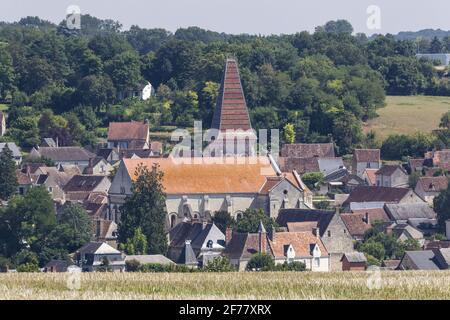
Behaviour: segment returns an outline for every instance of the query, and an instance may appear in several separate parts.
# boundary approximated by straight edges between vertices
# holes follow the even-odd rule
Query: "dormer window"
[[[207,243],[207,248],[212,248],[213,246],[213,241],[211,240],[210,239]]]

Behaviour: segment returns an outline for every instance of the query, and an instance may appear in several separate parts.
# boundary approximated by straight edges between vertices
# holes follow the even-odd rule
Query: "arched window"
[[[174,214],[173,213],[170,217],[170,226],[172,229],[175,225],[176,221],[176,215]]]
[[[213,241],[211,240],[210,239],[207,243],[207,248],[212,248],[213,246]]]

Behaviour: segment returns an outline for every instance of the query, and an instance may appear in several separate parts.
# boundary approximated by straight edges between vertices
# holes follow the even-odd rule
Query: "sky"
[[[427,28],[450,30],[450,0],[429,0],[425,1],[409,0],[226,0],[77,0],[0,0],[0,21],[16,21],[25,16],[37,16],[56,23],[64,19],[67,8],[71,5],[77,5],[83,14],[90,14],[104,19],[108,18],[120,21],[126,30],[132,25],[138,25],[143,28],[163,28],[173,31],[181,27],[196,26],[215,31],[236,34],[244,33],[269,35],[270,34],[289,34],[305,30],[314,31],[315,26],[322,25],[330,20],[345,19],[351,22],[356,32],[362,32],[370,35],[374,33],[397,33],[401,31],[415,31]],[[380,23],[367,26],[368,15],[367,10],[370,5],[376,5],[379,9],[379,15],[375,15],[371,10],[370,18],[376,17]],[[374,26],[380,27],[374,30]]]

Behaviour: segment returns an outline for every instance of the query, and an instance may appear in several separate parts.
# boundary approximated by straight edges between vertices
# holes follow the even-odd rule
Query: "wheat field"
[[[317,273],[304,272],[300,273],[186,273],[182,274],[166,273],[151,274],[133,273],[83,273],[74,282],[71,274],[22,274],[18,273],[0,274],[0,300],[21,299],[53,300],[58,299],[84,300],[107,299],[147,299],[236,299],[240,300],[265,299],[386,299],[390,300],[401,299],[450,299],[450,271],[417,272],[410,271],[398,272],[393,271],[377,273],[361,272]]]

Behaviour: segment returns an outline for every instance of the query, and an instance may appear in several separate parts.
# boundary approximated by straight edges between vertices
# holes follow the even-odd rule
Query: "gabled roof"
[[[6,144],[10,150],[11,150],[14,157],[20,157],[21,155],[21,153],[19,147],[13,142],[7,142],[5,143],[0,143],[0,153],[3,152],[4,147],[5,149]]]
[[[368,186],[375,186],[376,184],[376,172],[379,170],[377,169],[366,169],[364,172],[364,173],[366,176],[368,181],[366,182],[370,185]]]
[[[246,131],[252,129],[248,110],[241,82],[237,61],[233,59],[227,59],[226,62],[225,69],[213,117],[211,128],[216,129],[221,131],[242,129]]]
[[[225,239],[225,235],[214,225],[211,223],[206,224],[194,222],[183,222],[178,224],[173,228],[169,231],[170,247],[177,247],[179,248],[185,246],[186,240],[190,240],[192,248],[195,250],[201,249],[202,246],[208,236],[211,232],[220,232],[221,235],[223,235],[223,239]]]
[[[300,144],[286,144],[282,146],[281,153],[282,157],[309,158],[319,157],[320,158],[335,158],[334,143],[312,144],[304,144],[298,143]]]
[[[353,202],[359,203],[364,202],[378,202],[397,203],[403,199],[407,195],[410,190],[406,188],[395,188],[376,186],[357,186],[350,194],[350,195],[344,203],[344,206],[349,204]]]
[[[320,232],[320,236],[323,236],[331,221],[336,213],[333,211],[313,210],[305,209],[281,209],[276,220],[277,224],[281,227],[288,227],[288,223],[299,222],[316,222]]]
[[[280,167],[281,171],[285,172],[289,172],[295,170],[300,174],[311,172],[320,172],[320,170],[318,158],[310,158],[288,157],[280,157],[279,159]]]
[[[380,149],[355,149],[354,152],[354,159],[358,162],[379,162],[380,160]]]
[[[410,261],[411,261],[415,268],[413,269],[418,270],[439,270],[439,268],[435,262],[434,259],[435,255],[433,251],[429,250],[424,250],[422,251],[406,251],[402,261],[407,257],[408,257]]]
[[[89,161],[90,158],[95,158],[95,154],[92,153],[81,147],[60,147],[56,148],[52,147],[39,147],[41,148],[35,149],[40,156],[50,159],[54,161]]]
[[[149,132],[149,124],[141,122],[112,122],[109,124],[108,137],[108,141],[119,141],[140,140],[147,140]]]
[[[78,252],[86,253],[91,254],[121,254],[121,252],[115,249],[106,243],[104,242],[89,242],[78,250]]]
[[[405,170],[399,165],[383,165],[375,174],[377,175],[390,176],[396,172],[398,170],[399,170],[406,175],[407,174]]]
[[[282,258],[287,256],[285,250],[286,246],[292,246],[295,252],[295,258],[305,258],[312,257],[312,250],[317,244],[321,252],[321,256],[323,257],[328,255],[328,253],[320,238],[316,236],[310,232],[306,231],[307,232],[276,232],[273,236],[273,240],[269,240],[269,247],[272,253],[275,258]]]
[[[231,259],[249,259],[255,254],[259,252],[259,233],[241,233],[233,232],[232,237],[230,241],[227,245],[223,253],[223,254],[227,256]]]
[[[390,220],[389,219],[384,210],[380,208],[375,209],[353,210],[353,213],[342,213],[341,217],[349,232],[353,237],[360,237],[364,236],[365,232],[369,230],[372,226],[372,223],[376,221],[382,221],[386,222]],[[369,220],[366,219],[368,215]]]
[[[239,158],[234,159],[230,158],[222,159],[224,163],[214,163],[218,158],[202,158],[198,165],[194,160],[189,163],[178,163],[172,158],[123,159],[123,163],[129,175],[133,180],[136,178],[135,173],[139,165],[143,165],[150,169],[156,164],[160,165],[160,170],[164,173],[163,180],[163,184],[166,193],[173,194],[200,194],[204,193],[209,194],[219,193],[223,194],[238,193],[258,193],[266,182],[266,177],[276,176],[276,173],[267,157],[261,157],[259,158]],[[242,161],[246,163],[239,163]]]
[[[65,186],[64,189],[65,192],[80,192],[93,191],[104,179],[108,178],[104,176],[90,175],[74,175],[70,180]]]
[[[426,203],[418,203],[408,204],[385,204],[385,210],[386,212],[392,220],[399,220],[420,219],[436,219],[436,214],[432,208]]]
[[[449,180],[446,176],[440,176],[436,177],[420,177],[417,183],[419,185],[420,185],[425,192],[439,192],[447,189]]]
[[[411,169],[413,170],[417,170],[419,168],[423,168],[421,167],[425,166],[425,160],[424,158],[420,158],[418,159],[409,159],[409,162],[408,160]]]
[[[344,253],[343,258],[342,256],[341,262],[344,258],[345,257],[349,263],[363,263],[367,262],[367,259],[363,253],[357,252],[351,252],[349,253]]]

